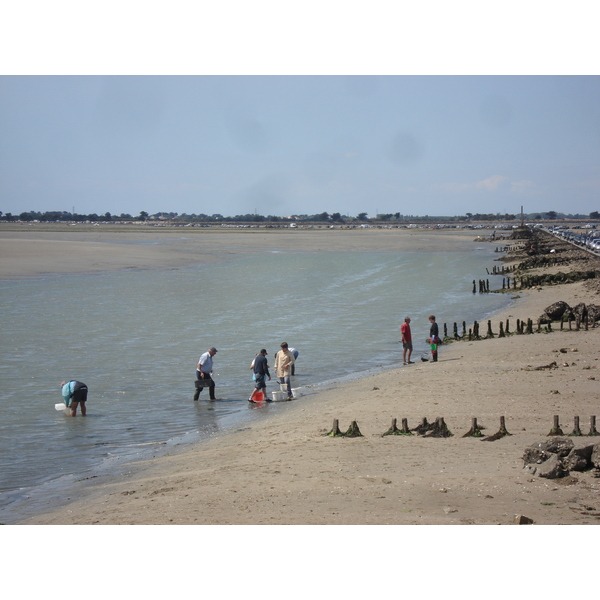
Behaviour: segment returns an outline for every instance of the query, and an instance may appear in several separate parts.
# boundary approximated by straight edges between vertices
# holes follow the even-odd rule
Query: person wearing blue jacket
[[[76,417],[77,407],[81,404],[81,412],[82,416],[86,416],[86,405],[88,390],[87,385],[79,381],[73,380],[67,382],[63,381],[61,385],[62,394],[65,405],[71,409],[71,416]]]

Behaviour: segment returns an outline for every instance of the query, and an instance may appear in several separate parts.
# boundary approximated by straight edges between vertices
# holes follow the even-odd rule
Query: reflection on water
[[[3,342],[1,347],[0,434],[0,507],[14,496],[5,492],[33,486],[69,473],[85,473],[110,457],[139,454],[141,450],[192,432],[197,439],[276,410],[285,410],[285,402],[253,407],[247,403],[253,385],[249,366],[257,351],[266,346],[271,366],[280,343],[284,340],[300,351],[294,387],[313,386],[378,366],[391,366],[402,362],[398,328],[405,315],[411,315],[415,354],[425,351],[429,325],[426,316],[435,313],[439,324],[477,320],[507,303],[508,297],[498,294],[472,295],[472,280],[481,278],[494,259],[492,249],[461,253],[285,252],[237,256],[228,261],[179,269],[57,276],[30,281],[0,281],[0,305],[3,317]],[[88,417],[72,419],[53,409],[60,400],[59,382],[71,378],[83,381],[89,386]],[[192,402],[196,364],[200,355],[214,344],[219,351],[214,360],[217,402]],[[275,379],[267,389],[275,390]]]

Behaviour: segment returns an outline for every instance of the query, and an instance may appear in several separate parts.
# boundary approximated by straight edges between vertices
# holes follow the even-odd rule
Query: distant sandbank
[[[0,279],[26,278],[56,273],[79,273],[129,269],[177,268],[186,265],[223,260],[233,254],[279,250],[332,251],[362,251],[366,250],[393,251],[439,251],[451,248],[460,251],[464,243],[471,242],[477,236],[473,231],[449,230],[388,230],[372,229],[338,230],[181,228],[105,227],[75,226],[68,228],[63,225],[19,224],[4,225],[0,229]]]

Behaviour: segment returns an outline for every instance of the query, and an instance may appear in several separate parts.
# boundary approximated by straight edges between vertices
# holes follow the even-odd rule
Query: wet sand
[[[472,246],[473,232],[456,230],[429,231],[425,230],[380,230],[376,229],[332,230],[322,229],[304,230],[201,228],[163,228],[132,225],[91,227],[87,226],[4,224],[0,226],[0,279],[17,279],[61,273],[76,273],[131,269],[175,268],[186,265],[223,260],[233,254],[259,252],[267,250],[355,251],[374,249],[382,251],[441,251],[451,244],[454,250]]]
[[[542,525],[599,523],[599,481],[591,470],[560,479],[543,479],[523,471],[522,453],[527,446],[546,440],[556,414],[565,433],[571,433],[575,415],[581,418],[581,429],[587,434],[591,414],[600,416],[598,356],[600,329],[559,331],[557,325],[552,333],[455,342],[441,346],[439,363],[422,362],[414,356],[415,363],[338,385],[317,395],[296,399],[283,414],[209,440],[182,452],[137,464],[125,475],[97,482],[59,509],[26,520],[27,524],[367,524],[482,524],[512,524],[516,515],[523,515]],[[473,242],[474,232],[417,232],[388,230],[263,232],[257,231],[192,232],[190,241],[172,247],[165,242],[180,235],[180,231],[150,233],[143,246],[123,237],[107,242],[106,233],[79,234],[80,240],[63,233],[0,233],[0,277],[33,276],[42,272],[76,272],[99,268],[169,268],[197,260],[219,260],[225,253],[281,247],[359,250],[365,248],[382,250],[454,248]],[[553,302],[562,300],[573,306],[581,302],[600,304],[597,290],[583,282],[517,292],[513,305],[491,320],[497,335],[500,322],[535,319]],[[393,420],[406,418],[411,429],[424,418],[443,417],[453,437],[383,436]],[[494,441],[463,437],[475,416],[486,437],[498,432],[502,415],[510,435]],[[356,420],[363,436],[355,438],[327,437],[336,418],[343,432]],[[413,336],[426,336],[429,324],[412,322]],[[573,437],[576,447],[595,442],[599,438]],[[53,248],[54,268],[47,262],[46,249]],[[558,368],[535,370],[556,360]],[[29,246],[21,261],[19,249]]]

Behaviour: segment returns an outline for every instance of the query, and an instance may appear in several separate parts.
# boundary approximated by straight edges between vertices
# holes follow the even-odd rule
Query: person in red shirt
[[[404,323],[401,324],[400,330],[402,338],[403,350],[403,364],[415,364],[411,361],[412,349],[412,336],[410,327],[410,323],[411,319],[409,317],[405,317]]]

